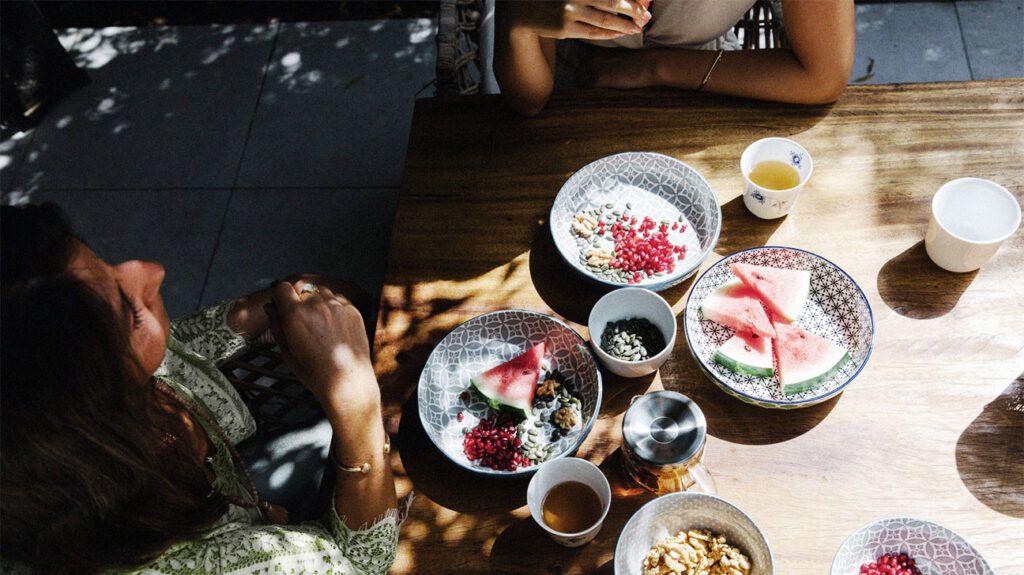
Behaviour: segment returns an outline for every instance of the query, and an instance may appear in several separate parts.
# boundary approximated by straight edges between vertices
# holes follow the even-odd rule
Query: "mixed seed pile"
[[[661,331],[648,320],[644,318],[635,317],[607,323],[601,337],[601,349],[613,357],[626,361],[644,361],[660,353],[666,346],[664,336]]]
[[[663,220],[659,223],[647,216],[637,216],[631,213],[632,205],[627,202],[625,211],[618,209],[612,202],[597,208],[580,212],[575,215],[570,224],[572,232],[576,237],[579,250],[579,261],[598,277],[611,282],[634,284],[652,277],[663,276],[674,271],[676,263],[686,257],[686,245],[673,243],[669,236],[673,232],[684,233],[687,228],[684,217],[679,216],[677,221]]]
[[[749,575],[751,568],[750,561],[740,550],[729,544],[724,536],[718,536],[706,530],[691,529],[685,532],[681,531],[676,535],[659,539],[648,552],[643,563],[643,575],[667,575],[671,574],[690,575]]]
[[[463,447],[468,459],[493,469],[510,471],[544,462],[556,454],[556,443],[582,422],[582,400],[555,376],[549,376],[539,382],[530,417],[516,423],[516,417],[506,413],[482,419],[476,427],[463,427]],[[469,404],[475,391],[471,387],[460,394],[460,400]],[[456,416],[459,421],[463,420],[463,411]],[[552,430],[548,433],[546,423],[550,423]]]

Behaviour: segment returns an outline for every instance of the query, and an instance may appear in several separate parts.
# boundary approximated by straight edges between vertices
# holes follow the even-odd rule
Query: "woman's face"
[[[159,290],[166,272],[159,263],[132,260],[112,266],[101,259],[88,247],[79,243],[76,252],[69,265],[69,272],[89,286],[108,301],[128,335],[132,350],[139,365],[145,373],[140,375],[147,377],[153,374],[163,360],[169,328],[169,320]]]

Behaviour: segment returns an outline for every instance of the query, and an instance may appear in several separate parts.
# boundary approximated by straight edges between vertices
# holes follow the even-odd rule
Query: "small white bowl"
[[[602,365],[615,374],[625,377],[640,377],[655,372],[663,365],[670,355],[675,343],[677,327],[676,318],[669,304],[655,292],[642,288],[633,287],[618,289],[603,296],[594,306],[589,316],[588,327],[590,334],[591,345]],[[662,332],[666,343],[665,348],[653,357],[640,361],[626,361],[611,356],[600,347],[601,337],[608,323],[634,317],[646,319]]]

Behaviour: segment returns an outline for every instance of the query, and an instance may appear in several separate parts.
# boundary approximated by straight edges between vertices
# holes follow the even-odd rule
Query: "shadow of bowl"
[[[806,433],[818,425],[837,405],[842,393],[819,404],[799,409],[767,409],[746,403],[720,390],[701,370],[689,349],[685,338],[678,338],[668,370],[662,370],[662,383],[665,389],[680,392],[694,400],[705,414],[710,435],[729,442],[752,445],[772,444],[790,440]]]
[[[977,271],[965,273],[956,273],[945,271],[933,263],[927,255],[923,239],[888,261],[880,269],[877,279],[877,289],[885,304],[898,314],[914,319],[931,319],[945,315],[955,307],[963,294],[977,275]]]
[[[462,468],[448,459],[429,438],[420,420],[418,397],[414,392],[404,404],[399,429],[400,443],[398,447],[404,469],[416,490],[441,506],[461,512],[483,511],[506,511],[518,508],[526,504],[526,489],[532,475],[507,477],[478,475]]]
[[[971,422],[959,437],[955,451],[957,467],[962,481],[975,498],[993,510],[1012,517],[1024,518],[1024,374],[1021,374]]]

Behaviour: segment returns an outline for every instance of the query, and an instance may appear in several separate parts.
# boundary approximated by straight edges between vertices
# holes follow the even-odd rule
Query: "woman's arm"
[[[651,0],[571,0],[567,2],[550,2],[499,0],[496,7],[496,23],[494,71],[504,98],[513,109],[525,115],[531,116],[539,113],[549,98],[554,84],[555,54],[555,40],[565,38],[611,39],[639,32],[651,17],[646,8]]]
[[[335,510],[349,528],[359,529],[396,507],[396,492],[389,459],[384,452],[386,437],[382,421],[380,393],[370,358],[369,345],[361,314],[346,297],[335,295],[328,287],[320,287],[318,293],[300,294],[298,289],[286,281],[273,287],[272,304],[267,306],[270,327],[290,368],[296,376],[317,397],[334,431],[333,460],[346,468],[369,464],[369,473],[339,471],[334,494]]]
[[[821,104],[835,101],[845,89],[854,58],[855,32],[854,0],[807,1],[803,0],[783,0],[783,10],[789,49],[730,51],[724,53],[704,88],[708,92],[782,102],[804,104]],[[666,48],[625,55],[619,54],[595,59],[590,68],[591,82],[596,86],[628,88],[650,85],[662,85],[694,90],[698,88],[717,56],[717,52]]]

